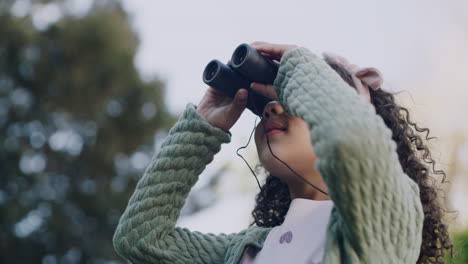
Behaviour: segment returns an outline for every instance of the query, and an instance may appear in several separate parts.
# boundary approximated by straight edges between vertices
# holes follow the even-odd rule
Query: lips
[[[287,129],[281,129],[273,128],[275,129],[270,129],[265,132],[265,133],[269,133],[271,131],[284,131]]]
[[[286,127],[282,125],[281,124],[276,122],[268,121],[265,125],[265,129],[266,129],[264,133],[265,134],[269,132],[274,130],[278,130],[285,131],[286,129]]]

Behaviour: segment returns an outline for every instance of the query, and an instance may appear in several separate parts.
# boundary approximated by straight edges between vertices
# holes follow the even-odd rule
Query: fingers
[[[247,104],[248,93],[247,89],[241,88],[243,89],[239,89],[235,95],[230,107],[229,112],[230,117],[234,120],[237,120],[245,109]]]
[[[247,97],[248,93],[247,89],[242,88],[237,91],[234,98],[234,103],[239,105],[244,106],[247,104]]]
[[[222,97],[226,95],[221,91],[217,89],[210,86],[208,86],[207,92],[211,94],[216,97]]]
[[[268,53],[266,54],[270,56],[269,57],[278,61],[280,61],[281,58],[284,53],[288,50],[297,47],[296,45],[275,44],[270,43],[261,41],[256,41],[249,44],[253,47],[259,52]]]
[[[265,53],[271,58],[277,60],[281,58],[283,53],[284,53],[280,46],[279,48],[277,45],[265,42],[254,42],[250,45],[253,47],[258,51],[264,53]]]
[[[269,84],[264,84],[260,83],[252,82],[250,87],[255,91],[263,95],[264,96],[276,101],[278,101],[278,97],[275,90],[274,91],[273,85]]]

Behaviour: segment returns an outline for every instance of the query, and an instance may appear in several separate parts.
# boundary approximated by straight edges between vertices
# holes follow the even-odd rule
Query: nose
[[[267,119],[273,118],[276,116],[282,115],[284,112],[284,110],[280,103],[277,101],[271,101],[265,105],[263,113],[263,118]]]

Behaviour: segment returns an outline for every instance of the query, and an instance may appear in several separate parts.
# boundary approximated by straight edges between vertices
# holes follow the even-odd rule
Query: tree
[[[168,113],[164,100],[164,85],[156,79],[144,82],[133,65],[138,40],[131,28],[126,14],[118,3],[113,1],[99,1],[85,16],[79,17],[64,15],[56,22],[43,29],[38,29],[32,22],[31,15],[16,17],[8,12],[7,0],[0,8],[0,66],[0,263],[108,263],[107,261],[120,259],[112,247],[112,237],[119,218],[154,150],[153,144],[155,133],[162,136],[177,120]]]
[[[451,234],[454,244],[454,248],[455,256],[453,259],[448,256],[446,258],[447,263],[450,264],[461,264],[468,263],[468,229],[466,230],[454,233]]]

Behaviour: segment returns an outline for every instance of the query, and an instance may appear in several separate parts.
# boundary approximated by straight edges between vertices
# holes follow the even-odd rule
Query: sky
[[[198,104],[207,88],[201,78],[204,67],[211,60],[215,58],[226,63],[238,44],[259,41],[303,46],[318,54],[324,51],[332,51],[345,57],[351,62],[361,66],[376,67],[383,73],[385,81],[381,88],[396,92],[404,91],[400,97],[411,109],[414,119],[421,122],[423,127],[430,127],[433,134],[441,138],[436,145],[442,165],[448,157],[451,136],[457,131],[468,134],[468,124],[463,106],[468,95],[468,13],[468,2],[463,0],[443,1],[428,0],[402,1],[297,1],[220,1],[210,0],[188,1],[160,1],[124,0],[124,5],[131,15],[133,25],[139,36],[141,42],[135,62],[142,75],[149,79],[156,76],[165,82],[167,91],[166,101],[173,114],[180,114],[189,102]],[[203,232],[236,232],[245,227],[253,202],[254,193],[258,191],[255,179],[243,162],[235,153],[236,149],[245,144],[254,126],[254,115],[246,110],[231,131],[233,135],[231,143],[224,146],[200,177],[200,181],[206,180],[206,175],[220,167],[223,161],[234,159],[236,165],[228,176],[224,176],[221,184],[219,201],[214,207],[188,219],[180,219],[179,224]],[[255,145],[252,141],[248,149],[243,152],[253,169],[257,161]],[[468,145],[458,146],[460,159],[468,161]],[[454,200],[462,200],[467,197],[454,194]],[[468,211],[461,214],[468,222]],[[217,215],[217,221],[213,221],[213,214]]]

